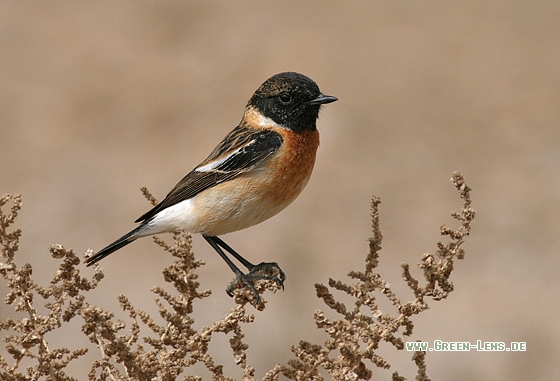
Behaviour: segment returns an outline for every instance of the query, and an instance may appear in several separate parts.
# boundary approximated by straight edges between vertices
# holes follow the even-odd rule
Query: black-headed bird
[[[140,225],[86,260],[87,265],[91,266],[117,250],[142,237],[179,230],[201,234],[226,262],[237,277],[226,290],[231,297],[234,286],[241,280],[252,290],[257,302],[259,297],[252,283],[258,279],[272,279],[282,285],[285,277],[276,263],[263,263],[255,265],[245,259],[224,242],[219,236],[256,225],[277,214],[295,200],[307,184],[314,166],[319,140],[316,122],[322,105],[336,101],[336,97],[322,94],[314,81],[300,73],[286,72],[272,76],[259,87],[248,102],[241,121],[217,146],[206,159],[185,176],[167,195],[165,199],[136,220]],[[224,249],[248,269],[248,273],[243,273],[226,254]],[[263,269],[276,268],[275,275],[260,275]]]

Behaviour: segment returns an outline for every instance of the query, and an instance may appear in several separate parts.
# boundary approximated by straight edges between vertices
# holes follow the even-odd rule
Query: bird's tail
[[[128,233],[90,257],[85,261],[86,265],[89,266],[93,265],[114,252],[131,243],[144,235],[138,234],[141,232],[147,227],[143,224],[135,229]]]

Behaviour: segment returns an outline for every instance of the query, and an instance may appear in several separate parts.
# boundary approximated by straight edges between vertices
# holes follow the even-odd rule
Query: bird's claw
[[[260,300],[259,295],[254,285],[254,282],[260,280],[272,280],[282,287],[284,291],[284,281],[286,278],[285,274],[278,265],[276,262],[263,262],[257,265],[256,265],[246,274],[239,272],[234,279],[226,289],[227,294],[233,298],[233,292],[241,280],[251,291],[252,291],[255,305]]]

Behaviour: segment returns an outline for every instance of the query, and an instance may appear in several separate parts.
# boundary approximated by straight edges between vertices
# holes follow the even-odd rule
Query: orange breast
[[[311,175],[315,161],[317,149],[319,145],[319,134],[317,130],[311,131],[295,132],[291,130],[279,128],[274,129],[281,134],[284,140],[284,144],[279,150],[278,154],[273,157],[267,169],[268,184],[262,194],[262,199],[270,203],[278,205],[286,203],[285,207],[297,197],[306,185]]]

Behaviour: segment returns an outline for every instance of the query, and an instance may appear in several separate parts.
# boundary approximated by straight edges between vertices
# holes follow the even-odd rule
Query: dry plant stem
[[[255,369],[248,365],[246,351],[248,346],[243,340],[242,323],[253,323],[254,315],[246,313],[245,307],[252,297],[251,291],[246,288],[237,288],[234,292],[234,299],[237,303],[226,316],[209,327],[203,327],[198,331],[193,328],[194,321],[188,316],[194,311],[194,301],[208,297],[211,293],[210,290],[199,291],[197,269],[205,263],[195,259],[191,249],[191,235],[177,231],[173,236],[174,244],[170,245],[158,237],[154,237],[155,243],[176,259],[172,264],[163,270],[164,280],[173,287],[174,293],[170,292],[161,287],[153,287],[152,292],[158,297],[155,301],[159,311],[158,319],[139,309],[135,309],[124,295],[118,296],[123,310],[128,313],[132,322],[129,335],[120,334],[121,327],[111,322],[113,317],[100,311],[95,319],[85,316],[86,322],[96,329],[85,329],[91,341],[98,340],[102,358],[93,364],[90,374],[90,379],[98,379],[104,374],[111,374],[120,380],[123,376],[116,368],[117,363],[125,368],[125,378],[137,380],[174,380],[187,368],[197,363],[202,363],[211,374],[213,380],[234,380],[223,374],[223,366],[217,365],[208,352],[210,342],[215,335],[220,334],[228,335],[234,361],[243,371],[244,379],[250,380],[254,378]],[[276,291],[279,286],[274,282],[258,282],[255,286],[260,295],[267,289]],[[142,188],[143,195],[154,205],[157,201],[147,189]],[[139,337],[140,325],[144,326],[154,335]],[[256,307],[260,310],[264,308],[266,302],[262,296]],[[199,378],[194,376],[186,376],[188,380]],[[101,340],[98,332],[104,332]]]
[[[63,323],[67,322],[74,318],[83,301],[81,293],[95,288],[102,275],[96,273],[92,280],[81,278],[75,266],[80,262],[71,250],[67,250],[60,245],[53,245],[50,249],[51,257],[62,261],[48,288],[40,286],[32,280],[32,266],[25,263],[20,269],[14,261],[22,231],[18,229],[12,231],[8,230],[14,222],[21,207],[21,199],[19,195],[5,195],[0,198],[0,240],[2,259],[0,271],[10,290],[5,299],[6,305],[14,305],[15,312],[23,312],[27,316],[18,320],[10,319],[0,323],[0,330],[6,331],[3,341],[7,343],[6,348],[8,353],[15,361],[10,367],[7,360],[0,356],[0,379],[8,381],[15,380],[37,380],[45,377],[49,380],[73,380],[73,378],[65,374],[64,369],[69,363],[86,353],[87,349],[84,348],[72,351],[65,347],[57,348],[50,347],[46,339],[47,334],[61,327]],[[45,300],[44,306],[47,311],[45,315],[39,314],[33,303],[38,298]],[[26,357],[34,366],[28,366],[24,369],[20,369],[21,361]],[[12,201],[11,213],[3,214],[3,206]]]
[[[464,259],[464,252],[461,246],[464,242],[464,238],[469,235],[475,212],[471,207],[470,191],[461,174],[456,171],[451,179],[463,202],[462,211],[451,215],[462,224],[457,230],[444,225],[441,229],[441,234],[451,239],[446,243],[438,242],[436,254],[424,254],[419,265],[425,279],[424,285],[412,276],[409,264],[402,263],[404,279],[414,295],[414,299],[403,304],[391,290],[388,283],[375,270],[378,264],[382,240],[382,235],[379,228],[379,200],[376,196],[371,201],[372,235],[369,241],[369,252],[366,258],[365,271],[352,271],[347,275],[358,283],[349,284],[341,281],[329,280],[329,287],[355,298],[354,308],[350,310],[345,304],[338,300],[326,285],[316,284],[317,295],[332,311],[341,316],[338,320],[330,320],[323,311],[317,311],[314,316],[317,327],[323,329],[331,337],[322,345],[315,345],[303,341],[297,346],[291,347],[297,358],[290,362],[288,367],[278,366],[268,373],[265,379],[274,381],[280,373],[291,379],[300,380],[323,380],[318,369],[323,368],[336,380],[357,379],[369,379],[372,375],[365,362],[367,360],[377,367],[389,368],[389,363],[375,353],[381,343],[387,343],[399,350],[404,349],[404,338],[411,335],[414,327],[412,317],[428,309],[427,298],[437,301],[446,298],[453,289],[450,276],[454,267],[454,259]],[[426,372],[425,353],[417,352],[412,355],[418,369],[417,380],[429,380]],[[379,296],[383,296],[396,308],[397,314],[384,313],[379,309],[376,301]],[[404,380],[397,373],[393,373],[393,380]]]
[[[25,310],[28,316],[27,321],[31,323],[18,327],[15,323],[11,326],[21,331],[25,327],[27,337],[22,342],[23,350],[15,356],[15,363],[10,369],[14,371],[18,369],[20,361],[25,357],[37,358],[41,362],[51,354],[47,343],[39,326],[37,319],[36,310],[32,305],[32,291],[30,289],[33,285],[29,277],[31,274],[31,266],[27,263],[22,270],[18,270],[13,260],[18,247],[21,231],[18,229],[11,233],[6,230],[15,220],[21,207],[21,195],[3,195],[0,199],[0,207],[5,205],[11,199],[13,203],[11,213],[6,216],[1,213],[0,224],[0,234],[2,241],[2,257],[7,261],[2,263],[2,274],[6,280],[8,280],[12,290],[6,299],[6,304],[11,304],[17,300],[21,300],[15,308],[20,311]],[[38,343],[39,345],[38,356],[29,351],[32,346]],[[54,372],[49,367],[48,371],[50,376],[56,379]],[[15,344],[19,341],[15,338],[10,338]],[[14,353],[16,348],[12,347]]]
[[[114,368],[108,363],[109,357],[106,353],[104,344],[102,338],[96,333],[94,336],[97,341],[97,344],[101,353],[102,358],[100,361],[101,364],[103,364],[104,370],[106,374],[108,374],[111,380],[115,380],[115,375],[113,374],[113,370]],[[126,365],[124,365],[125,371],[126,373]],[[126,375],[128,379],[128,374],[126,374]]]

